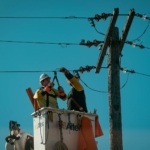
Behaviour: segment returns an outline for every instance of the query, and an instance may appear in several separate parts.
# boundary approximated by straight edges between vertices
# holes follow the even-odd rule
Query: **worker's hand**
[[[58,89],[60,97],[62,97],[66,96],[66,95],[63,88],[60,86],[59,85]]]
[[[82,107],[79,108],[80,111],[84,111]]]
[[[58,69],[60,70],[58,71],[65,73],[63,74],[68,75],[70,73],[66,68],[62,67]]]
[[[62,67],[60,68],[59,69],[60,72],[65,72],[67,69],[63,67]]]
[[[51,89],[50,86],[46,86],[44,89],[44,91],[48,92],[52,90]]]
[[[52,88],[52,86],[53,88],[55,84],[52,82],[51,82],[47,85]]]
[[[51,91],[51,87],[47,86],[45,87],[43,87],[45,88],[41,90],[40,93],[44,96],[46,93],[47,92]]]
[[[59,86],[58,89],[58,90],[60,93],[64,92],[64,91],[63,87]]]

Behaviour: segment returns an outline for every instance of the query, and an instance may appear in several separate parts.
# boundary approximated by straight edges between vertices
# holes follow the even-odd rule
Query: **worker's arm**
[[[67,79],[77,91],[83,91],[83,88],[79,81],[70,73],[66,75],[65,75]],[[69,77],[73,76],[72,77],[72,78]]]
[[[65,93],[62,89],[60,90],[59,90],[52,88],[51,91],[52,89],[55,94],[57,98],[58,97],[63,100],[66,100],[67,98],[66,94]],[[42,88],[39,88],[36,92],[33,97],[34,99],[43,100],[44,99],[43,90]],[[61,88],[62,88],[62,87],[61,86]]]
[[[66,69],[67,68],[62,67],[58,70],[61,72],[63,72],[66,77],[69,84],[71,83],[72,86],[78,91],[83,91],[83,88],[79,81]]]
[[[66,100],[67,98],[67,96],[65,92],[63,91],[65,90],[61,90],[64,89],[61,87],[62,89],[60,89],[60,86],[59,88],[58,86],[58,90],[53,88],[52,89],[55,93],[57,97],[58,97],[63,100]]]

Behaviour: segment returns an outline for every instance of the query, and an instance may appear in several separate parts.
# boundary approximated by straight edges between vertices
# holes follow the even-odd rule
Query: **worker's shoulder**
[[[44,87],[41,87],[37,88],[36,92],[38,92],[44,89]]]

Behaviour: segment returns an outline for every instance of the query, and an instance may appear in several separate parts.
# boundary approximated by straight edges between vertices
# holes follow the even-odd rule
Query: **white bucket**
[[[87,117],[91,120],[92,128],[94,137],[95,135],[95,118],[97,115],[89,113],[85,113],[76,111],[65,110],[57,109],[47,107],[43,107],[45,108],[42,108],[38,111],[34,113],[30,114],[33,116],[34,140],[34,150],[54,150],[55,144],[61,140],[59,125],[59,114],[63,123],[62,134],[63,139],[63,143],[67,146],[68,150],[77,150],[78,145],[79,131],[80,130],[78,126],[77,125],[77,115],[81,115],[82,118],[83,116]],[[51,111],[53,115],[53,122],[48,119],[47,111]],[[69,118],[70,115],[70,120]]]

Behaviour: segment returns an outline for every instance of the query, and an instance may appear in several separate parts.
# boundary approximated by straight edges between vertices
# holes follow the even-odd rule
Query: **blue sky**
[[[85,46],[76,45],[40,44],[14,43],[0,42],[0,71],[44,71],[42,72],[27,73],[23,72],[15,73],[0,73],[0,89],[1,93],[0,126],[0,149],[4,149],[5,142],[5,138],[9,133],[8,124],[10,120],[17,120],[21,125],[22,130],[33,134],[33,124],[31,114],[34,111],[25,90],[29,87],[31,87],[34,93],[39,86],[39,76],[46,70],[51,71],[63,66],[70,70],[79,69],[80,66],[84,67],[87,65],[92,66],[96,66],[100,52],[98,47],[93,46],[89,48]],[[136,13],[145,14],[150,18],[150,13],[149,9],[150,3],[148,0],[131,0],[117,0],[113,1],[109,0],[81,0],[71,1],[67,0],[63,1],[59,0],[46,0],[42,1],[38,0],[0,0],[0,17],[67,17],[71,16],[82,17],[93,17],[97,14],[101,15],[102,12],[108,13],[112,13],[115,8],[119,8],[119,14],[128,14],[130,9],[134,8]],[[0,40],[39,42],[62,43],[80,43],[81,39],[93,41],[95,39],[103,41],[105,37],[97,32],[91,25],[87,19],[8,19],[0,18]],[[129,74],[129,78],[127,79],[127,73],[120,72],[120,81],[121,87],[127,80],[127,84],[121,90],[122,123],[123,141],[123,148],[126,150],[131,149],[142,150],[140,149],[147,150],[150,146],[150,115],[149,110],[150,100],[149,89],[150,77],[138,74]],[[94,92],[83,85],[85,90],[88,110],[93,111],[95,107],[99,116],[101,126],[105,135],[96,139],[98,142],[98,148],[101,149],[109,150],[109,116],[108,93]],[[125,67],[130,70],[132,69],[137,72],[150,75],[150,60],[150,49],[141,49],[137,47],[134,48],[130,45],[125,44],[122,52],[123,56],[121,59],[121,67]],[[97,90],[104,91],[108,91],[108,69],[101,69],[100,74],[95,74],[95,70],[93,70],[89,73],[85,72],[81,75],[81,79],[90,87]],[[127,38],[128,41],[135,39],[141,35],[148,25],[148,21],[135,16]],[[106,33],[110,22],[110,17],[106,21],[100,20],[99,22],[95,22],[96,28],[99,32]],[[149,27],[140,39],[142,41],[136,41],[137,44],[142,43],[145,47],[150,47],[149,37],[150,33],[150,29]],[[119,16],[115,25],[119,28],[119,36],[121,36],[127,16]],[[58,76],[60,83],[64,88],[67,93],[70,89],[63,74],[58,73]],[[59,108],[66,108],[65,102],[58,99]],[[106,67],[108,58],[106,54],[102,66]],[[53,77],[53,72],[46,72],[52,77]]]

